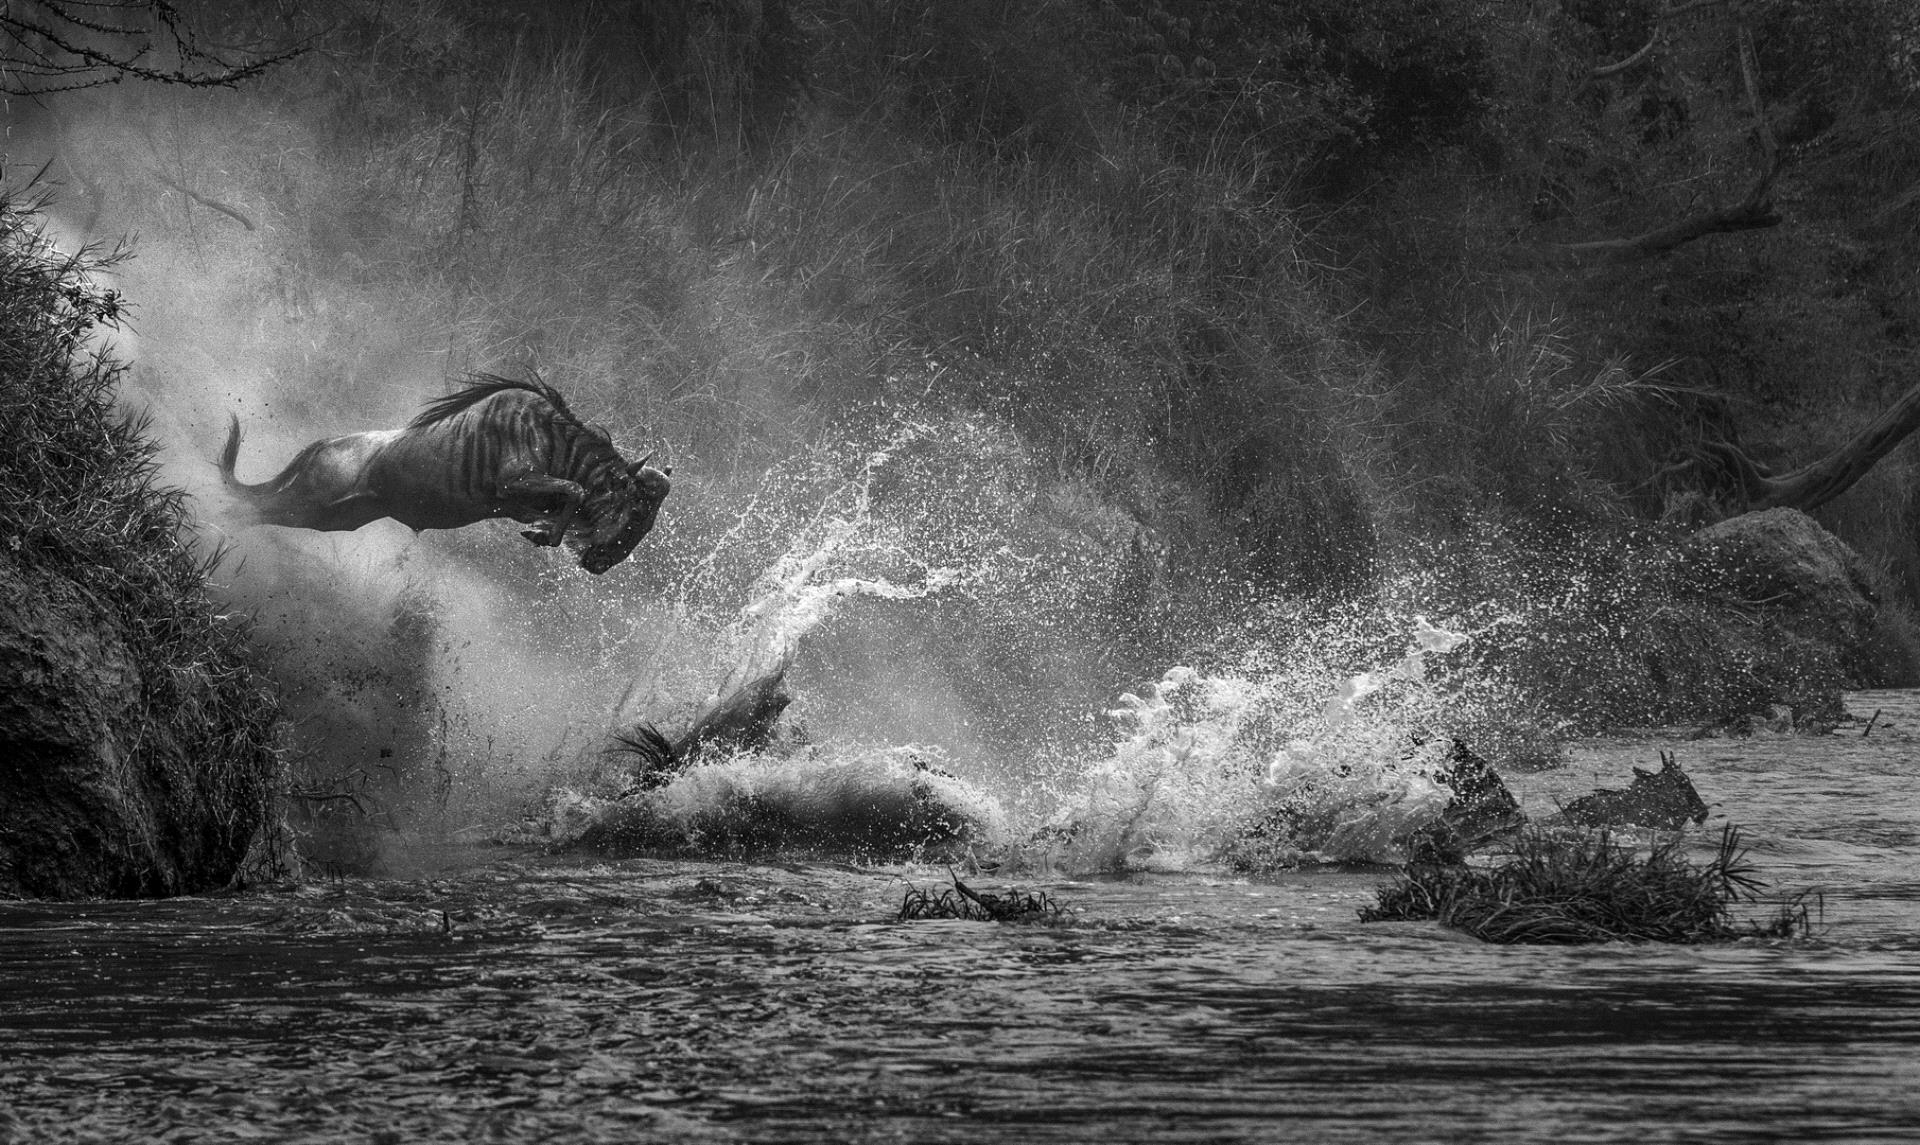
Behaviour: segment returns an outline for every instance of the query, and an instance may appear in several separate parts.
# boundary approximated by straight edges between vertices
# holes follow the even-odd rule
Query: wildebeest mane
[[[450,418],[498,393],[513,390],[530,392],[546,400],[555,410],[564,424],[608,446],[612,444],[610,436],[604,431],[588,425],[572,412],[561,393],[537,377],[529,380],[511,379],[488,373],[475,373],[464,388],[431,400],[407,425],[408,429],[424,428]]]

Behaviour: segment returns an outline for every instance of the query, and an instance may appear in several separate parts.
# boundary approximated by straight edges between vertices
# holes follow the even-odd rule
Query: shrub
[[[156,445],[144,417],[122,413],[114,395],[124,367],[94,340],[123,319],[122,299],[91,277],[123,256],[124,251],[61,253],[39,229],[40,202],[0,194],[0,536],[13,563],[48,578],[62,578],[88,592],[123,630],[141,682],[140,727],[126,731],[128,789],[152,797],[164,824],[192,833],[177,849],[203,869],[170,873],[159,858],[151,871],[124,878],[119,893],[178,892],[237,862],[271,814],[271,788],[279,773],[277,697],[253,664],[246,623],[215,611],[206,584],[221,554],[202,555],[192,543],[180,490],[157,484]]]
[[[1411,864],[1398,880],[1379,889],[1377,905],[1361,910],[1361,921],[1432,920],[1495,944],[1579,944],[1616,941],[1702,943],[1747,937],[1806,938],[1812,929],[1804,899],[1794,898],[1769,923],[1735,922],[1731,911],[1738,903],[1754,901],[1762,887],[1734,826],[1724,829],[1714,856],[1703,866],[1695,866],[1680,851],[1679,837],[1657,844],[1645,856],[1615,842],[1606,832],[1570,835],[1534,830],[1520,836],[1504,862],[1490,869],[1439,863]]]

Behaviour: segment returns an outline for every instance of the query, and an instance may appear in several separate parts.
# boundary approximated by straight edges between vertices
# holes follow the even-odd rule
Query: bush
[[[132,656],[139,681],[138,728],[113,728],[126,748],[122,773],[90,777],[132,802],[151,801],[162,838],[133,861],[147,868],[115,875],[114,893],[175,893],[227,878],[272,812],[272,788],[279,774],[277,697],[253,663],[246,623],[215,611],[206,586],[220,553],[202,555],[192,543],[180,491],[157,484],[156,446],[144,418],[121,413],[114,393],[124,368],[93,340],[123,319],[121,298],[91,278],[124,252],[62,254],[39,230],[39,203],[0,194],[0,534],[11,561],[43,583],[61,579],[82,589],[110,618]],[[24,798],[50,793],[58,777],[32,776]],[[101,823],[74,824],[78,838]]]
[[[1377,905],[1361,910],[1361,921],[1433,920],[1491,943],[1578,944],[1616,941],[1699,943],[1750,937],[1792,938],[1809,936],[1811,925],[1803,899],[1790,900],[1768,924],[1735,922],[1732,908],[1754,899],[1762,888],[1734,826],[1723,830],[1716,853],[1704,866],[1696,866],[1680,853],[1680,838],[1657,844],[1645,856],[1614,842],[1607,833],[1568,835],[1535,829],[1519,837],[1506,861],[1491,869],[1439,863],[1413,863],[1396,882],[1379,888]]]

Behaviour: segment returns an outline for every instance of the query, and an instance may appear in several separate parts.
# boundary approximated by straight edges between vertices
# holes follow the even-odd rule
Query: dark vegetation
[[[1791,900],[1766,922],[1736,920],[1732,911],[1764,890],[1734,827],[1724,829],[1714,855],[1703,866],[1690,862],[1678,837],[1657,843],[1646,854],[1615,841],[1605,831],[1571,834],[1535,828],[1516,837],[1509,852],[1487,868],[1459,863],[1416,863],[1379,891],[1377,905],[1361,910],[1361,921],[1432,920],[1492,943],[1573,944],[1619,941],[1698,943],[1747,938],[1810,937],[1813,924],[1804,897]]]
[[[118,408],[116,388],[125,368],[93,340],[119,327],[122,301],[94,277],[119,254],[60,253],[39,232],[34,203],[0,198],[0,567],[7,575],[6,692],[0,703],[0,894],[158,894],[207,889],[231,878],[273,812],[280,765],[277,699],[250,649],[246,622],[220,612],[208,594],[207,577],[220,556],[198,553],[187,528],[182,494],[156,478],[156,443],[144,418]]]
[[[951,887],[933,890],[911,887],[904,894],[898,917],[900,921],[943,919],[1000,922],[1059,922],[1063,913],[1061,906],[1043,892],[1028,892],[1011,888],[1000,894],[977,891],[950,872]]]

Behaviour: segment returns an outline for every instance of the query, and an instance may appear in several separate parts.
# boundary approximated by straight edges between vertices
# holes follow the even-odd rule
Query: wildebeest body
[[[241,436],[235,418],[219,463],[226,482],[248,504],[258,523],[332,531],[353,530],[386,516],[417,530],[458,528],[491,518],[509,518],[534,526],[523,534],[537,545],[559,545],[563,539],[579,550],[581,567],[597,574],[619,562],[651,527],[670,486],[667,473],[643,462],[628,465],[604,434],[575,419],[556,391],[542,384],[483,377],[466,389],[433,402],[404,429],[371,431],[322,440],[306,446],[278,476],[254,486],[238,481],[234,473]]]
[[[1600,789],[1570,802],[1561,811],[1566,822],[1587,826],[1612,826],[1626,824],[1665,829],[1679,829],[1690,821],[1697,824],[1706,820],[1709,810],[1685,772],[1678,767],[1671,753],[1661,752],[1662,768],[1657,774],[1635,766],[1633,780],[1627,789]]]

